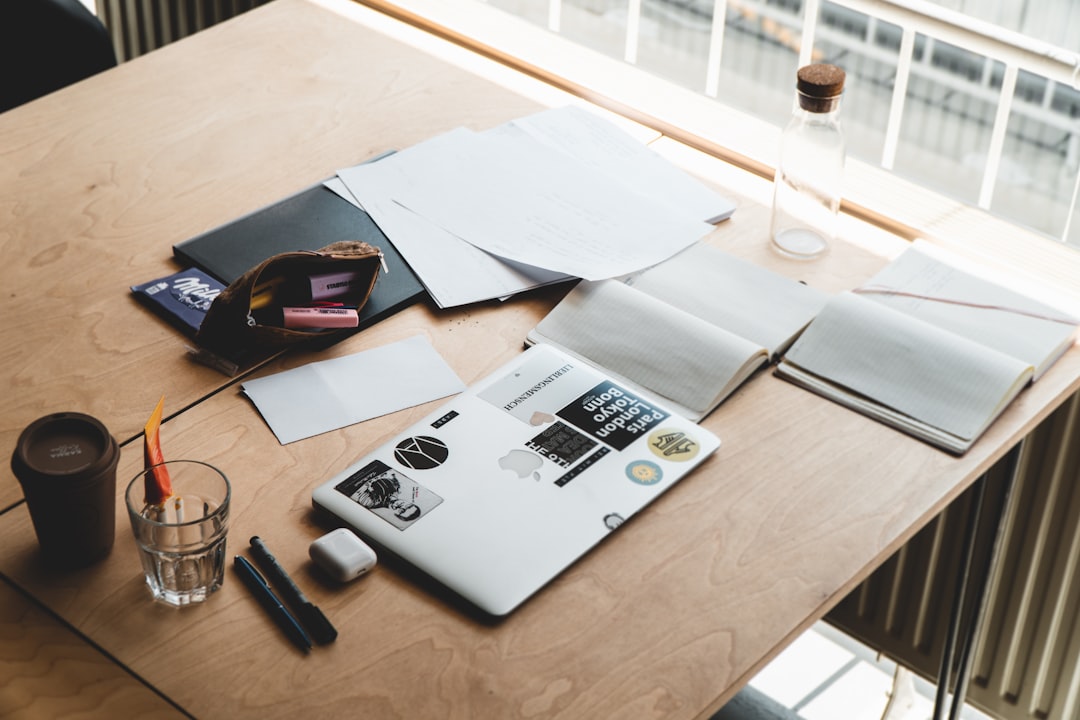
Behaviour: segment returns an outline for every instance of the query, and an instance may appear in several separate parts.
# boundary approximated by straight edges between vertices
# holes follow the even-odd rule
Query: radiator
[[[1004,519],[1000,556],[987,593],[984,619],[976,640],[967,699],[970,704],[1000,720],[1074,720],[1080,717],[1080,397],[1070,399],[1034,431],[1021,448],[1016,477]],[[976,495],[969,490],[838,605],[826,618],[830,623],[931,680],[937,677],[960,560],[962,540]],[[996,512],[982,512],[977,530],[975,563],[985,562],[996,533]],[[1002,505],[1007,481],[1006,468],[999,464],[987,474],[983,508]],[[963,617],[971,616],[973,603],[969,602]]]
[[[129,60],[269,1],[265,0],[96,0],[97,15],[108,29],[119,61]]]

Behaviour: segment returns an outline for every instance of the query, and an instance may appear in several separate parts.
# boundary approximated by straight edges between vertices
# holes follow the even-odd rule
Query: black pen
[[[322,644],[333,642],[337,636],[337,631],[317,606],[311,603],[269,551],[259,536],[253,536],[250,540],[252,555],[276,590],[317,643]]]
[[[234,556],[234,568],[244,583],[255,596],[274,621],[293,642],[306,653],[310,651],[312,646],[310,638],[292,615],[279,600],[259,573],[257,569],[241,556]]]

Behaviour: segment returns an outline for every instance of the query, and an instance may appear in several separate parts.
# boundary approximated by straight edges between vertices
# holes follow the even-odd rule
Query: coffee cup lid
[[[115,440],[101,422],[86,414],[74,412],[59,412],[42,417],[27,426],[20,435],[11,462],[12,470],[21,483],[52,479],[60,479],[76,482],[93,479],[116,463],[120,451]]]

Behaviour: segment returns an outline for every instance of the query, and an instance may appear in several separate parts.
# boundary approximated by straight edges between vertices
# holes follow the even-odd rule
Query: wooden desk
[[[4,581],[0,580],[0,666],[0,716],[7,718],[54,718],[78,715],[104,717],[183,718],[183,713],[122,668],[106,660],[98,650]],[[15,673],[7,668],[18,668]]]
[[[524,92],[498,92],[491,82],[375,32],[341,32],[353,24],[333,11],[290,6],[252,15],[137,59],[66,90],[0,115],[0,302],[4,323],[0,367],[10,383],[0,399],[0,445],[7,453],[24,427],[41,415],[64,410],[84,411],[101,419],[122,444],[137,435],[160,395],[165,394],[167,417],[228,384],[229,378],[187,360],[185,338],[131,298],[129,286],[180,270],[171,257],[171,245],[287,195],[386,149],[405,147],[461,124],[481,128],[539,109],[538,97],[554,103],[559,94],[544,85],[493,67],[495,78],[511,77]],[[7,470],[0,471],[0,510],[22,498],[21,488]],[[443,45],[438,51],[472,61],[468,53]]]
[[[503,622],[485,622],[392,562],[344,588],[325,583],[306,560],[307,543],[327,530],[310,511],[310,490],[365,451],[432,409],[420,407],[280,447],[251,405],[230,387],[171,419],[162,430],[166,453],[216,462],[235,484],[230,553],[238,553],[258,533],[341,631],[337,642],[304,657],[283,638],[233,576],[205,606],[176,611],[149,602],[122,512],[114,552],[96,567],[63,576],[40,568],[28,514],[22,505],[0,515],[0,572],[179,707],[198,717],[698,717],[716,710],[769,659],[824,613],[956,496],[1080,383],[1080,350],[1074,349],[1014,404],[966,456],[956,459],[766,374],[758,374],[703,423],[724,439],[719,453]],[[74,214],[112,238],[111,263],[125,268],[97,307],[99,317],[124,301],[128,271],[142,279],[165,265],[170,243],[308,183],[349,162],[389,146],[402,147],[459,124],[483,128],[537,108],[537,101],[447,62],[464,56],[357,6],[280,0],[26,109],[21,121],[45,123],[78,107],[93,113],[85,125],[65,125],[35,156],[57,177],[68,162],[84,168],[68,197],[94,173],[119,172],[107,201],[76,203]],[[268,372],[424,334],[466,382],[476,380],[520,351],[523,336],[559,297],[558,288],[446,313],[418,305],[316,357],[299,354],[272,363]],[[762,209],[746,202],[710,238],[726,249],[831,291],[852,287],[879,268],[900,243],[878,255],[844,244],[813,265],[784,262],[765,248]],[[174,360],[183,343],[146,318],[130,336],[114,323],[62,336],[29,338],[33,354],[72,350],[141,359],[143,346],[176,374],[200,373]],[[185,381],[140,368],[132,358],[125,373],[101,365],[82,395],[92,408],[121,407],[113,394],[127,383],[148,386],[123,413],[133,434],[159,393]],[[78,162],[98,139],[130,132],[135,138],[110,161]],[[80,377],[69,369],[70,384],[25,383],[19,407],[31,407],[56,386],[58,397]],[[129,479],[142,462],[139,447],[125,446],[118,476]],[[32,176],[37,166],[27,131],[22,159]],[[4,366],[14,376],[24,366],[17,357]],[[5,134],[17,133],[16,123],[0,117]],[[32,247],[13,249],[31,266]],[[389,36],[423,42],[423,51]]]

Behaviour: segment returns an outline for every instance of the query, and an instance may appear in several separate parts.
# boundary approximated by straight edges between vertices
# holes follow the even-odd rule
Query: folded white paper
[[[348,356],[313,363],[269,376],[243,382],[243,391],[254,403],[281,444],[286,444],[461,392],[466,386],[423,336],[415,336],[402,341]]]

